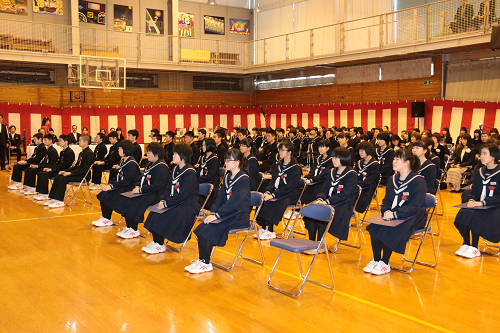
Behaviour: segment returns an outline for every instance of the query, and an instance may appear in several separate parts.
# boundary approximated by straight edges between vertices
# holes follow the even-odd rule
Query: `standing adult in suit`
[[[1,170],[5,170],[6,164],[6,155],[7,149],[9,146],[7,127],[5,123],[3,121],[3,116],[4,115],[0,114],[0,158]]]
[[[79,139],[81,135],[80,133],[77,133],[77,127],[76,125],[72,125],[72,132],[69,134],[68,135],[70,142],[70,144],[78,144],[79,140]]]
[[[16,133],[16,127],[12,124],[9,128],[8,140],[9,142],[9,148],[11,151],[11,153],[16,153],[16,158],[17,156],[16,162],[19,162],[21,158],[21,151],[20,147],[21,143],[21,137],[20,135]]]
[[[474,13],[473,5],[467,3],[467,0],[461,0],[461,6],[458,8],[453,21],[449,24],[451,29],[454,33],[465,31],[472,22],[472,20]]]

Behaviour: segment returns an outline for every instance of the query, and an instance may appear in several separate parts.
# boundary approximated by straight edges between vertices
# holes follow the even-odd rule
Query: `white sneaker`
[[[463,256],[463,253],[468,249],[469,245],[462,245],[459,250],[454,253],[459,256]]]
[[[102,190],[102,186],[99,184],[95,184],[91,186],[88,188],[91,190]]]
[[[51,204],[47,206],[50,208],[60,208],[65,206],[65,203],[63,201],[55,200],[56,201]]]
[[[122,230],[120,231],[115,235],[121,237],[121,235],[122,235],[129,232],[129,229],[130,228],[126,227]]]
[[[8,189],[15,190],[22,190],[23,188],[23,183],[21,182],[17,182],[13,184],[9,186],[8,185]]]
[[[460,255],[463,257],[471,259],[481,256],[481,253],[479,249],[472,246],[468,246],[467,250],[466,250]]]
[[[31,187],[32,188],[27,189],[24,191],[24,195],[35,195],[37,194],[36,189]]]
[[[51,199],[43,204],[46,206],[48,206],[56,202],[58,200],[48,198]]]
[[[33,198],[34,200],[41,201],[45,201],[50,200],[49,195],[47,194],[39,194]]]
[[[263,233],[259,236],[261,240],[268,240],[275,239],[276,237],[276,233],[274,232],[270,232],[269,230],[265,229]]]
[[[386,264],[381,260],[376,263],[376,265],[372,268],[371,273],[372,274],[377,275],[381,275],[389,273],[391,270],[390,265],[388,264]]]
[[[256,238],[260,236],[265,230],[266,229],[262,229],[262,228],[258,230],[258,234],[254,234],[253,237]]]
[[[195,274],[208,272],[213,270],[213,267],[211,263],[207,264],[203,261],[205,260],[197,260],[194,264],[193,263],[194,267],[191,267],[189,271],[190,273]]]
[[[135,238],[140,236],[140,232],[132,229],[133,228],[128,228],[128,231],[124,232],[118,236],[121,238],[128,239],[130,239]]]
[[[102,216],[97,220],[92,222],[93,225],[97,227],[101,227],[113,225],[113,222],[110,220]]]
[[[166,247],[163,243],[163,245],[161,245],[153,241],[145,247],[142,248],[143,251],[149,254],[156,254],[161,253],[166,251]]]
[[[198,265],[198,261],[200,260],[191,260],[191,264],[185,267],[185,270],[189,272],[190,270]]]
[[[364,267],[363,272],[367,273],[371,273],[373,269],[377,264],[378,262],[373,260],[371,261]]]

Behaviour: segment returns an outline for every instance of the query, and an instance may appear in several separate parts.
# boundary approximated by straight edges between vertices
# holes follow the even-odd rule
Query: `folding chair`
[[[264,173],[260,172],[259,173],[259,174],[261,178],[260,182],[256,190],[257,191],[259,191],[262,184],[264,180]]]
[[[299,181],[298,188],[300,192],[300,194],[296,202],[292,203],[288,205],[287,209],[291,209],[289,218],[285,217],[284,217],[283,221],[288,220],[285,225],[284,228],[283,233],[277,238],[284,238],[287,231],[292,218],[293,218],[294,213],[302,207],[301,200],[303,194],[307,185],[306,180],[305,178],[301,178]],[[305,235],[305,233],[300,231],[294,231],[297,233],[303,235]],[[288,239],[289,237],[291,232],[292,232],[293,228],[291,228],[289,234]]]
[[[448,167],[451,157],[450,155],[445,155],[446,162],[443,170],[441,170],[441,175],[437,189],[436,194],[437,197],[439,194],[439,200],[441,204],[442,213],[436,213],[436,215],[443,216],[444,212],[444,206],[442,198],[440,186],[445,180],[446,175]],[[440,227],[438,222],[438,234],[436,235],[439,235],[440,231]]]
[[[414,268],[415,264],[418,264],[434,268],[437,266],[437,252],[434,239],[434,235],[432,231],[432,219],[437,207],[438,203],[438,199],[434,195],[427,193],[425,200],[425,205],[429,215],[425,227],[422,229],[417,230],[412,234],[415,236],[421,236],[419,245],[416,253],[413,259],[407,259],[403,253],[402,257],[405,261],[413,263],[410,268],[406,270],[399,268],[395,268],[391,266],[391,269],[404,273],[408,274],[412,272]],[[434,263],[432,264],[426,263],[418,260],[424,242],[427,234],[431,237],[434,256]],[[408,251],[410,251],[410,247]]]
[[[481,251],[482,254],[484,254],[492,256],[496,256],[500,255],[500,245],[495,245],[490,243],[484,239],[483,240],[483,241],[487,247],[489,247],[494,248],[498,250],[496,253],[492,253],[485,251]]]
[[[370,207],[373,200],[375,200],[377,206],[375,210],[380,211],[380,205],[378,201],[377,194],[378,196],[378,188],[379,188],[382,176],[380,174],[379,178],[379,182],[378,180],[377,186],[371,201],[369,205],[367,207],[364,212],[363,218],[360,218],[360,226],[365,222],[367,213],[371,208]]]
[[[225,176],[226,172],[226,168],[221,168],[223,167],[219,168],[220,183],[219,186],[221,186],[223,181],[223,177]]]
[[[166,247],[167,247],[176,251],[176,252],[180,252],[185,246],[188,240],[190,240],[193,231],[196,225],[196,223],[201,217],[205,216],[206,212],[206,207],[205,207],[208,201],[215,185],[207,183],[201,183],[203,184],[199,184],[199,195],[204,196],[206,196],[206,198],[200,210],[200,211],[193,222],[193,225],[186,239],[180,248],[177,248],[168,244],[169,240],[167,239],[165,243]]]
[[[68,205],[68,206],[72,204],[75,198],[77,193],[81,190],[84,201],[85,202],[92,205],[93,204],[93,200],[90,189],[89,188],[89,181],[87,181],[87,177],[92,168],[94,164],[93,163],[83,178],[80,182],[68,182],[69,187],[66,192],[64,197],[63,202],[66,197],[71,197],[72,199]],[[90,199],[90,203],[85,196],[85,193],[84,188],[86,188]],[[75,192],[73,186],[78,184],[78,188]],[[71,193],[70,195],[70,191],[71,189]]]
[[[107,184],[109,183],[109,179],[110,171],[108,168],[108,170],[104,170],[102,171],[101,184],[105,183]]]
[[[301,238],[271,240],[270,246],[281,249],[278,257],[267,282],[269,288],[291,297],[296,297],[300,295],[306,282],[313,283],[331,290],[333,290],[335,285],[327,245],[325,239],[327,232],[325,232],[320,241],[313,241]],[[296,295],[271,285],[271,280],[282,255],[284,250],[296,254],[299,265],[300,273],[303,281],[302,282],[299,290]],[[329,230],[333,220],[334,214],[334,208],[328,205],[316,204],[311,204],[302,208],[299,214],[304,217],[315,219],[327,224],[326,230]],[[324,248],[327,259],[332,285],[331,286],[315,281],[309,279],[309,275],[317,258],[319,249]],[[305,275],[303,271],[300,257],[300,253],[309,250],[317,250]],[[297,221],[296,217],[293,224]]]
[[[245,257],[242,253],[242,249],[248,237],[249,233],[253,230],[258,234],[258,226],[256,222],[257,217],[260,211],[263,201],[264,196],[261,192],[251,191],[251,205],[253,209],[255,209],[254,217],[250,221],[250,226],[247,228],[231,229],[228,234],[234,234],[235,236],[238,247],[238,251],[230,267],[228,268],[213,262],[211,264],[226,271],[230,271],[234,266],[239,256],[244,259],[258,264],[264,266],[264,255],[260,239],[261,238],[257,237],[259,247],[261,255],[262,261],[257,261],[257,260]],[[246,233],[241,245],[240,245],[237,233],[244,232]],[[214,247],[211,255],[212,257],[216,247]]]
[[[354,227],[356,227],[357,233],[355,241],[353,243],[339,242],[339,244],[359,249],[361,248],[361,222],[359,221],[355,210],[353,208],[353,215],[355,220],[355,224]],[[359,193],[355,203],[354,208],[355,208],[359,200],[362,190],[361,186],[358,185]],[[357,245],[356,239],[357,239],[359,244]]]

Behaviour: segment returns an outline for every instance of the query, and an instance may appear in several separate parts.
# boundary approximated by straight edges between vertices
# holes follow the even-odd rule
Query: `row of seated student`
[[[198,185],[204,173],[204,167],[195,170],[191,165],[192,147],[186,144],[174,145],[172,162],[176,165],[171,172],[164,160],[165,149],[160,143],[151,143],[148,147],[148,163],[143,175],[134,156],[136,149],[132,141],[126,140],[118,143],[118,154],[121,158],[116,175],[97,197],[101,201],[102,217],[92,223],[97,226],[110,225],[113,210],[125,217],[127,227],[118,233],[118,237],[133,238],[139,235],[137,225],[143,221],[146,208],[152,204],[158,204],[158,208],[166,210],[164,214],[150,213],[144,226],[153,233],[153,242],[142,249],[148,253],[159,253],[165,251],[165,239],[175,242],[181,242],[188,236],[192,224],[200,209]],[[359,212],[369,205],[377,184],[380,173],[380,162],[373,158],[374,146],[369,142],[360,142],[359,147],[360,159],[353,170],[350,165],[352,157],[351,151],[344,147],[337,147],[329,158],[330,142],[324,139],[319,145],[319,155],[306,177],[311,185],[305,193],[304,203],[329,204],[336,208],[335,220],[329,232],[340,240],[347,240],[349,221],[354,209]],[[367,228],[372,238],[373,259],[363,270],[374,274],[383,274],[391,271],[387,261],[393,251],[402,253],[411,234],[425,222],[425,192],[432,192],[425,180],[430,177],[419,175],[425,165],[431,166],[428,157],[431,144],[418,141],[413,143],[412,152],[404,148],[395,150],[392,163],[396,175],[390,177],[381,211],[385,219],[414,217],[396,228],[371,225]],[[243,139],[240,146],[243,152],[233,148],[226,153],[224,160],[228,173],[211,209],[211,214],[195,232],[200,239],[200,259],[185,269],[194,273],[212,270],[208,255],[214,246],[224,246],[229,229],[249,222],[248,198],[252,182],[245,164],[253,159],[250,152],[250,139]],[[62,202],[67,182],[80,181],[94,162],[95,154],[88,147],[91,137],[81,136],[79,142],[82,150],[76,163],[70,167],[74,155],[68,145],[67,137],[61,135],[60,144],[63,149],[54,165],[55,150],[51,145],[51,138],[46,136],[42,147],[40,135],[35,135],[38,145],[31,159],[18,165],[13,172],[14,187],[19,188],[19,174],[36,164],[38,168],[36,189],[40,189],[39,193],[48,192],[48,177],[55,176],[48,198],[55,202]],[[297,194],[298,185],[302,171],[294,156],[294,145],[287,140],[279,144],[279,161],[273,169],[271,180],[265,190],[264,203],[257,220],[262,227],[258,236],[262,239],[272,239],[276,237],[273,229],[281,220],[289,204]],[[469,205],[494,206],[499,197],[497,188],[498,146],[488,145],[481,150],[481,160],[484,166],[474,179],[471,195],[475,201],[471,201]],[[464,238],[464,246],[456,254],[469,258],[477,257],[477,234],[493,242],[499,241],[494,223],[486,223],[482,229],[475,228],[471,221],[476,221],[477,212],[457,214],[456,224]],[[319,239],[325,231],[318,222],[305,220],[310,239]],[[204,145],[205,159],[210,160],[213,141],[206,139]],[[234,213],[235,208],[239,213],[238,218],[228,218],[224,224],[211,223]],[[131,191],[141,195],[136,198],[126,198],[118,194]],[[357,207],[353,207],[358,195],[358,183],[363,190]],[[379,137],[379,145],[384,146],[384,134]],[[466,225],[469,231],[457,225]],[[467,231],[471,237],[465,237]]]

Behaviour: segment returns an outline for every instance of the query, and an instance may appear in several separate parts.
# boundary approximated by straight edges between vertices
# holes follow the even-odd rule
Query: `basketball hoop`
[[[111,92],[112,89],[110,88],[114,86],[114,81],[110,80],[102,80],[101,82],[103,91],[106,92]]]

